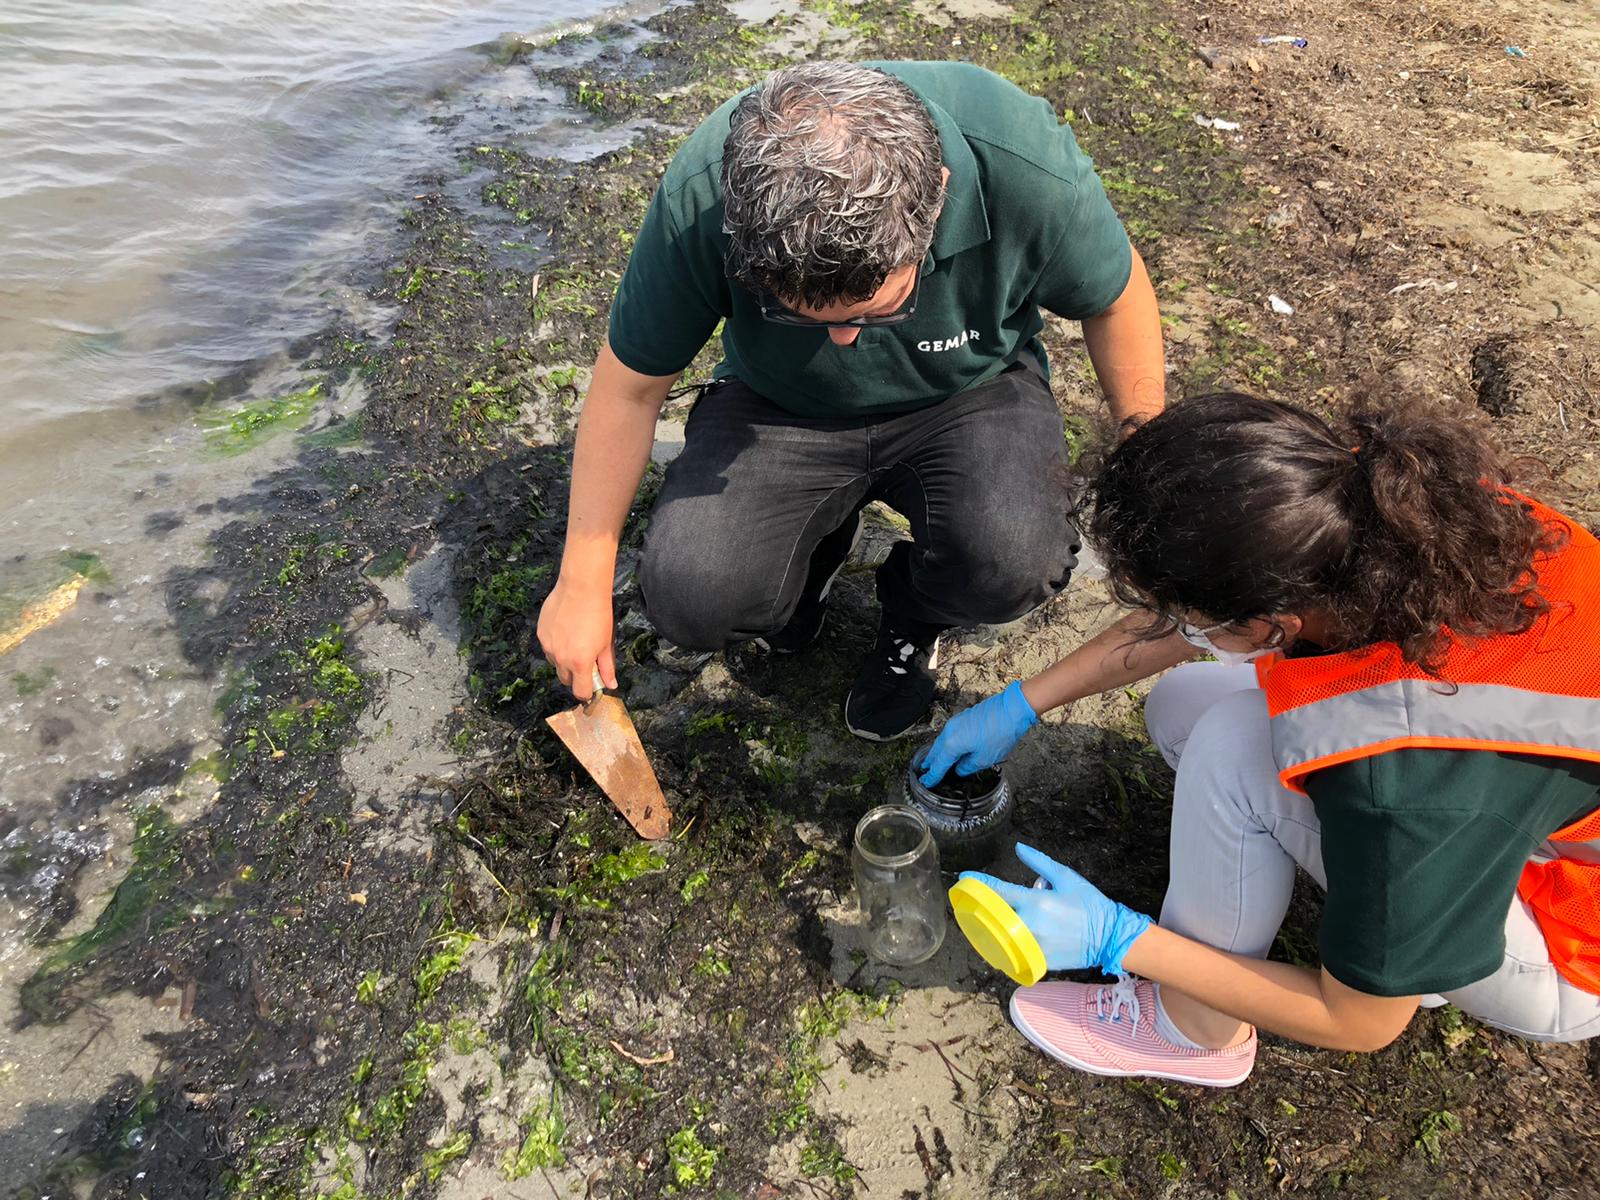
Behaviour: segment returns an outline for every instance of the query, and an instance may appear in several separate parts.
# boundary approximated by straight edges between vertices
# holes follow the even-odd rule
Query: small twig
[[[98,1025],[83,1044],[68,1061],[69,1066],[88,1049],[111,1024],[110,1019],[106,1019]]]
[[[1557,148],[1569,146],[1580,145],[1595,138],[1600,137],[1600,130],[1580,134],[1574,137],[1545,140],[1542,144],[1548,148]]]
[[[619,1055],[640,1066],[652,1066],[675,1061],[675,1051],[670,1047],[662,1054],[653,1056],[643,1057],[634,1054],[627,1050],[617,1040],[612,1040],[608,1043]]]
[[[368,584],[372,600],[370,607],[355,616],[343,631],[347,634],[354,634],[387,612],[390,606],[388,598],[376,586]]]
[[[1059,1107],[1075,1107],[1070,1101],[1062,1097],[1051,1096],[1038,1090],[1030,1085],[1017,1080],[1012,1080],[1010,1086],[1016,1088],[1040,1101]]]
[[[977,1080],[971,1075],[955,1066],[946,1054],[938,1042],[931,1040],[927,1043],[915,1044],[914,1048],[920,1051],[932,1050],[940,1058],[951,1078],[955,1093],[955,1099],[959,1101],[964,1097],[964,1090],[957,1076],[962,1076],[976,1084]]]
[[[1268,1050],[1269,1054],[1280,1061],[1297,1069],[1315,1074],[1330,1074],[1342,1077],[1347,1076],[1347,1072],[1329,1067],[1313,1066],[1285,1055],[1275,1050]]]
[[[914,1147],[923,1168],[927,1181],[931,1184],[937,1181],[940,1175],[935,1169],[925,1141],[919,1127],[914,1124]]]
[[[504,933],[515,910],[515,899],[506,887],[489,867],[486,861],[479,864],[507,899],[507,907],[500,927],[493,938],[488,940],[492,943],[497,942]]]

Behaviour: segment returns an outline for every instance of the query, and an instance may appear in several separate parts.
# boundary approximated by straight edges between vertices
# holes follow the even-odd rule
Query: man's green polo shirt
[[[955,62],[869,63],[904,80],[929,107],[950,176],[914,316],[898,326],[863,329],[853,346],[834,345],[824,330],[787,327],[762,320],[755,296],[726,278],[720,162],[736,97],[717,110],[687,139],[669,166],[649,209],[610,313],[609,344],[623,364],[645,375],[670,376],[685,368],[724,319],[722,376],[737,376],[766,398],[800,416],[844,416],[907,411],[934,404],[997,375],[1022,347],[1037,348],[1043,308],[1073,320],[1097,316],[1121,296],[1131,273],[1131,245],[1087,157],[1049,105],[983,68]]]

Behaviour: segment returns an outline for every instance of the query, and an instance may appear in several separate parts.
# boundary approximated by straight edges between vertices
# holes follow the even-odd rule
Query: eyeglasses
[[[889,314],[864,316],[841,321],[823,321],[795,312],[782,304],[773,294],[759,293],[757,299],[763,319],[769,322],[793,327],[827,329],[860,329],[892,326],[904,323],[915,313],[920,293],[922,270],[918,267],[908,298],[898,309]]]

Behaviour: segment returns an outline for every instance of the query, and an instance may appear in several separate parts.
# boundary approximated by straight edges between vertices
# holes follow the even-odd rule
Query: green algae
[[[0,588],[0,632],[4,632],[18,620],[26,610],[76,578],[103,585],[111,585],[112,577],[97,553],[78,550],[67,550],[49,558],[26,563],[15,570],[16,577]]]
[[[478,939],[476,935],[460,929],[447,929],[440,932],[438,947],[419,967],[415,977],[417,1007],[421,1009],[432,999],[446,978],[460,969],[468,950]]]
[[[445,1036],[445,1026],[439,1022],[420,1021],[402,1037],[402,1056],[396,1085],[364,1104],[358,1099],[352,1100],[345,1114],[345,1127],[352,1139],[359,1143],[389,1140],[398,1135],[415,1109],[423,1100],[429,1079]],[[358,1088],[372,1079],[374,1063],[370,1055],[358,1068],[355,1079]]]
[[[389,578],[397,576],[404,572],[410,562],[409,548],[404,545],[396,545],[378,554],[370,561],[365,569],[367,575],[374,578]]]
[[[12,677],[17,693],[20,697],[30,697],[44,691],[54,683],[59,675],[53,666],[45,666],[32,673],[24,671],[15,672]]]
[[[666,865],[667,859],[648,843],[639,842],[623,850],[602,856],[594,860],[587,870],[577,875],[566,884],[549,889],[554,898],[572,902],[580,906],[602,910],[611,908],[622,888],[645,875],[662,869]]]
[[[534,1110],[521,1122],[526,1133],[516,1153],[508,1156],[502,1167],[505,1177],[510,1181],[519,1180],[541,1169],[562,1167],[566,1161],[563,1145],[567,1130],[558,1091],[553,1090],[547,1107],[542,1111]]]
[[[182,861],[179,831],[165,811],[151,804],[134,811],[133,864],[92,926],[89,930],[58,943],[20,990],[23,1009],[31,1018],[50,1023],[63,1017],[59,1002],[63,991],[98,952],[141,930],[153,910],[175,890]]]
[[[700,1136],[698,1123],[694,1126],[682,1128],[671,1135],[666,1142],[669,1159],[668,1168],[672,1181],[667,1191],[674,1192],[692,1189],[702,1189],[709,1185],[722,1155],[719,1149],[705,1144]]]
[[[324,393],[325,381],[319,380],[301,390],[255,401],[233,410],[214,408],[203,410],[198,419],[208,450],[216,455],[228,457],[244,453],[286,429],[297,427],[308,419],[317,401]]]
[[[472,1133],[462,1130],[457,1132],[443,1144],[437,1148],[425,1151],[423,1157],[423,1171],[428,1184],[437,1183],[447,1166],[451,1163],[465,1157],[473,1143]]]
[[[354,416],[331,424],[321,429],[305,434],[302,440],[304,445],[314,448],[325,449],[339,449],[358,444],[365,438],[365,430],[362,417],[359,413]]]

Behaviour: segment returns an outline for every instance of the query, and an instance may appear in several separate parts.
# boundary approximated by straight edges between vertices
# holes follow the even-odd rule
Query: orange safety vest
[[[1565,544],[1535,560],[1539,588],[1551,608],[1525,633],[1454,642],[1434,677],[1403,658],[1397,644],[1385,642],[1348,652],[1296,659],[1274,656],[1257,662],[1258,679],[1266,693],[1274,755],[1284,786],[1303,793],[1305,777],[1320,769],[1405,747],[1504,751],[1600,763],[1600,542],[1578,524],[1531,500],[1533,515],[1565,534]],[[1573,984],[1600,995],[1600,810],[1550,835],[1552,858],[1531,860],[1524,869],[1517,892],[1533,909],[1557,969]]]

